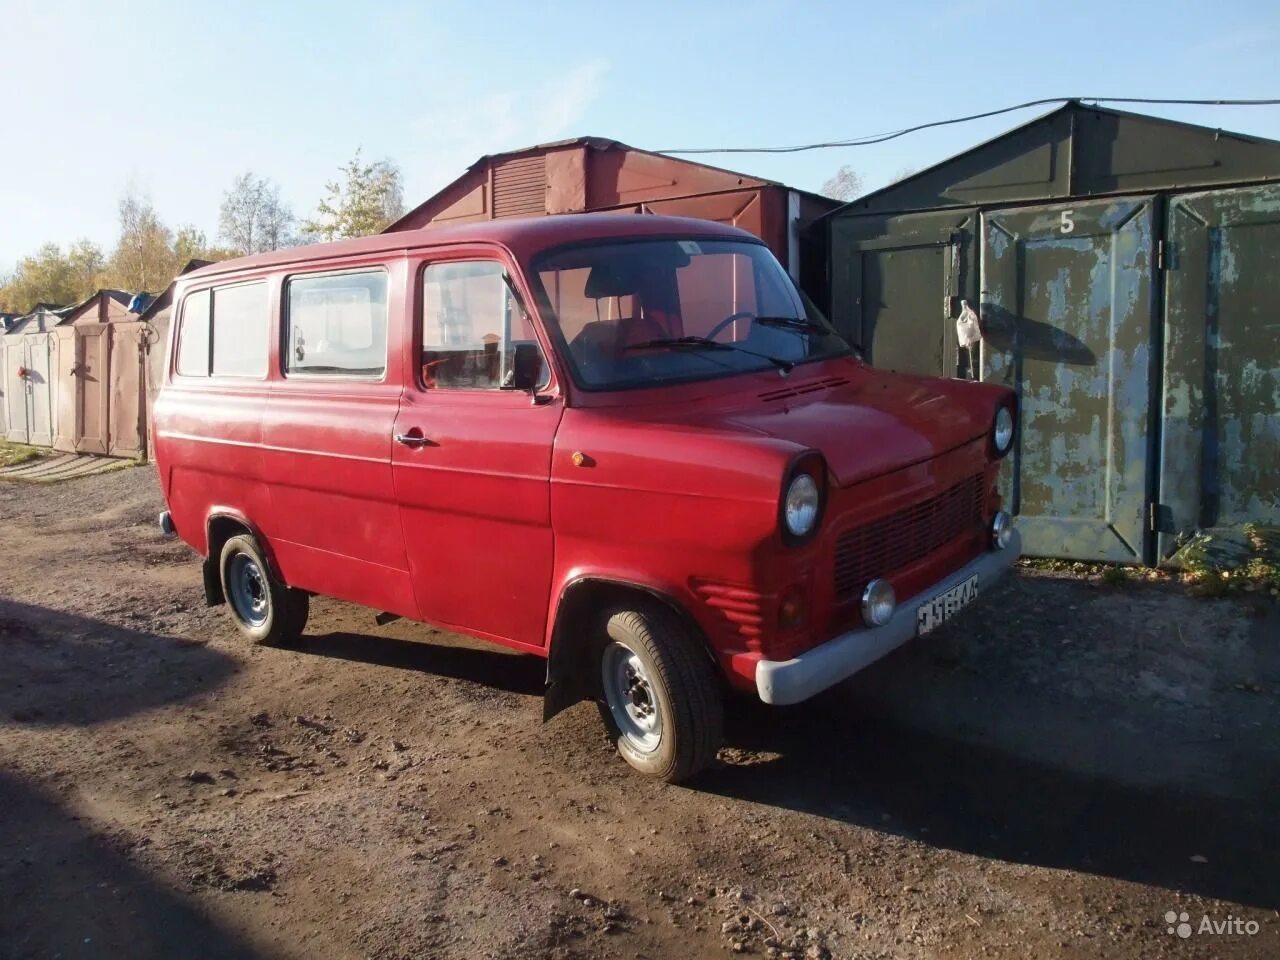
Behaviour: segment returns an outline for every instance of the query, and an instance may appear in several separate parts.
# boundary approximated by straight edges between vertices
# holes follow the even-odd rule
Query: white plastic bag
[[[982,337],[978,316],[966,300],[962,300],[960,313],[956,321],[956,326],[959,346],[968,348],[980,342]]]

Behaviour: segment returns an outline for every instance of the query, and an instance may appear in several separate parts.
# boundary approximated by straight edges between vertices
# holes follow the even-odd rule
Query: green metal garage
[[[1280,521],[1280,142],[1070,102],[1037,120],[840,208],[821,221],[828,241],[831,315],[840,330],[881,368],[1006,382],[1021,394],[1022,420],[1005,492],[1031,555],[1153,564],[1171,556],[1181,538],[1198,529]],[[972,348],[959,347],[956,322],[966,303],[978,312],[983,339]]]

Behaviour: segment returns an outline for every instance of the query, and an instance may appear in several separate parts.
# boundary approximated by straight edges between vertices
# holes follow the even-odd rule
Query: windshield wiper
[[[721,342],[698,336],[683,336],[671,338],[658,338],[626,345],[622,350],[669,347],[697,347],[722,350],[731,350],[766,360],[785,373],[789,373],[795,366],[794,362],[744,348],[734,344]]]
[[[799,332],[814,333],[827,337],[833,333],[827,326],[802,318],[779,316],[758,316],[753,318],[753,322],[768,326],[794,330]]]

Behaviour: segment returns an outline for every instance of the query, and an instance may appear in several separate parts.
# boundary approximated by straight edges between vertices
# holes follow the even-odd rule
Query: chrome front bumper
[[[759,661],[755,677],[759,697],[765,703],[782,705],[800,702],[834,685],[883,657],[916,635],[918,606],[923,602],[958,585],[976,574],[980,592],[988,589],[1021,554],[1021,540],[1016,528],[1008,545],[1002,550],[985,552],[963,567],[911,598],[900,603],[888,623],[883,626],[850,631],[786,661]]]

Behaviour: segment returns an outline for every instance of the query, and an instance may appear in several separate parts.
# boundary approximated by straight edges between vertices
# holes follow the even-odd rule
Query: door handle
[[[394,434],[395,441],[404,445],[412,447],[420,447],[434,445],[430,439],[416,432],[412,432],[405,434]]]

